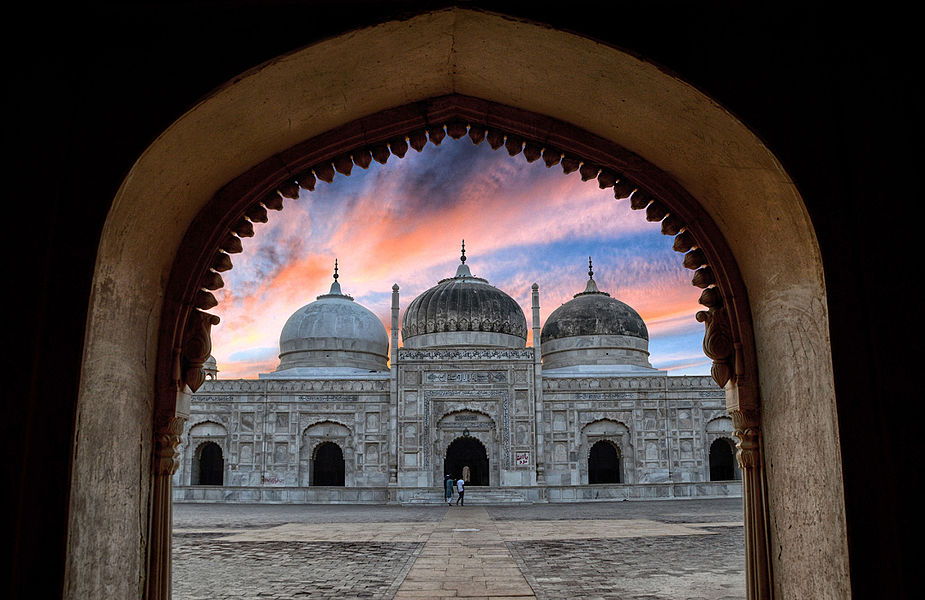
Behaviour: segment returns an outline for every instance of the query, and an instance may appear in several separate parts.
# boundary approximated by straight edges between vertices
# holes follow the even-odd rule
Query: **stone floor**
[[[741,499],[697,500],[505,506],[419,507],[355,505],[246,505],[182,504],[174,505],[174,538],[173,597],[177,600],[352,598],[391,599],[423,598],[614,599],[691,599],[720,600],[745,598]]]

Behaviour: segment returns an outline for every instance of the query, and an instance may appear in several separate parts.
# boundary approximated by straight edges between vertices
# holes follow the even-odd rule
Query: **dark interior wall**
[[[700,3],[649,2],[603,10],[583,0],[545,8],[527,2],[461,2],[542,22],[605,41],[660,64],[715,98],[763,138],[797,183],[810,211],[822,250],[828,293],[844,475],[853,589],[856,597],[903,597],[903,554],[898,551],[906,505],[902,480],[912,448],[906,401],[914,401],[911,362],[901,348],[916,317],[911,300],[911,209],[922,196],[913,179],[922,160],[920,111],[911,87],[921,70],[908,15],[892,13],[834,14],[818,8],[770,6],[760,9]],[[8,450],[4,480],[13,482],[16,509],[8,516],[5,573],[12,597],[60,597],[66,538],[70,451],[89,291],[98,239],[110,202],[131,165],[160,132],[211,89],[270,58],[342,31],[445,3],[320,2],[241,2],[89,7],[34,4],[10,15],[4,41],[7,89],[4,95],[8,229],[13,233],[4,262],[12,271],[7,312],[13,325],[4,348],[8,364],[3,431]]]

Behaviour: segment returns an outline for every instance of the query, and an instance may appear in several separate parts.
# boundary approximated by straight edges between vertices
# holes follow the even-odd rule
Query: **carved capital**
[[[157,475],[173,476],[179,466],[179,453],[176,449],[180,443],[186,419],[179,417],[169,417],[159,421],[155,434],[155,453],[154,468]]]
[[[735,429],[733,434],[738,438],[737,449],[737,459],[740,467],[743,471],[760,467],[760,431],[757,411],[749,410],[735,410],[730,412]]]
[[[700,311],[695,315],[698,321],[704,323],[705,329],[703,344],[704,353],[714,361],[711,370],[711,374],[714,380],[720,387],[724,387],[733,377],[735,373],[734,366],[734,345],[729,324],[729,320],[725,308],[718,306],[710,306],[707,311]]]
[[[201,369],[211,353],[211,327],[219,323],[219,317],[199,310],[191,310],[184,329],[183,339],[180,356],[181,368],[181,384],[185,384],[195,393],[205,380],[205,375]]]

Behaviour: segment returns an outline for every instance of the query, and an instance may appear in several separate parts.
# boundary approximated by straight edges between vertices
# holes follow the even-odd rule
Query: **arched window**
[[[223,485],[224,462],[221,447],[214,442],[206,442],[199,447],[196,458],[193,462],[193,473],[191,478],[193,485]]]
[[[615,444],[606,440],[600,440],[593,445],[589,453],[588,466],[588,484],[621,483],[621,458],[619,450]]]
[[[313,477],[311,482],[312,486],[345,486],[345,463],[342,448],[333,442],[324,442],[316,449],[312,466]]]
[[[732,442],[726,438],[718,438],[711,444],[709,456],[710,470],[710,481],[721,481],[736,480],[741,478],[735,459]]]

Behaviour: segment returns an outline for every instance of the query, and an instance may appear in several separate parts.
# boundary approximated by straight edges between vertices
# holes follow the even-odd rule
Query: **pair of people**
[[[458,496],[456,504],[464,506],[465,481],[462,477],[455,481],[448,473],[444,478],[445,496],[448,506],[452,506],[452,499],[454,486],[457,490]]]

